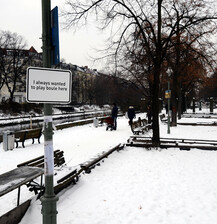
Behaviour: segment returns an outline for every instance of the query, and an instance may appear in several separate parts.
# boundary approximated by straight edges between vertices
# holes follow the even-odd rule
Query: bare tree
[[[88,21],[90,15],[95,15],[101,29],[111,28],[111,45],[108,46],[107,50],[113,50],[111,54],[114,59],[116,64],[120,62],[119,52],[122,52],[123,46],[128,45],[128,48],[135,49],[139,42],[143,48],[147,59],[150,73],[153,78],[151,93],[153,118],[153,143],[158,147],[160,140],[158,113],[159,113],[159,104],[158,100],[160,91],[160,85],[162,69],[162,66],[169,48],[171,48],[172,43],[171,39],[177,35],[177,27],[179,23],[179,33],[186,31],[190,33],[199,26],[208,29],[212,24],[207,23],[208,20],[215,18],[215,14],[205,10],[205,1],[201,0],[156,0],[147,1],[139,0],[94,0],[89,2],[82,0],[68,0],[66,3],[67,7],[64,13],[66,23],[68,27],[79,25],[77,24],[85,25]],[[172,20],[175,12],[174,7],[181,9],[181,6],[191,9],[183,12],[178,18],[178,23],[176,19]],[[138,50],[131,51],[137,53]]]
[[[0,31],[0,89],[2,88],[5,82],[4,75],[5,55],[5,49],[7,46],[8,37],[7,39],[7,33],[3,31]]]
[[[163,81],[168,79],[167,71],[168,65],[172,70],[172,77],[169,78],[172,85],[172,124],[176,126],[177,108],[179,108],[179,118],[181,114],[181,102],[183,91],[190,91],[189,88],[196,89],[197,84],[201,82],[204,76],[207,75],[207,71],[213,67],[215,62],[215,54],[216,50],[214,47],[213,39],[211,37],[215,32],[215,23],[211,18],[216,19],[213,15],[211,16],[199,17],[197,11],[202,13],[205,8],[203,1],[197,1],[195,6],[192,2],[170,1],[169,7],[161,6],[165,9],[162,21],[164,29],[162,33],[162,44],[165,40],[166,45],[162,45],[162,49],[164,53],[166,50],[165,57],[166,61],[162,60],[163,64],[163,68],[161,68],[161,77],[160,82],[162,87]],[[128,47],[129,41],[124,43],[126,51],[124,59],[125,63],[124,67],[128,74],[128,77],[131,76],[131,80],[139,85],[145,85],[146,89],[149,87],[149,94],[153,92],[152,88],[153,82],[153,61],[146,50],[146,43],[143,42],[143,39],[139,37],[131,40],[132,44]],[[151,38],[148,44],[150,48],[155,49],[153,38]],[[172,36],[168,37],[169,32],[165,32],[166,28],[169,30],[173,27],[174,32]],[[183,21],[183,18],[191,19],[188,26],[185,25],[188,20]],[[145,96],[148,96],[148,91],[144,90]],[[196,21],[201,20],[194,25],[193,21]],[[137,31],[135,33],[133,37],[137,35]],[[193,85],[186,85],[186,83],[191,84]]]
[[[30,56],[26,55],[26,51],[24,50],[26,47],[26,43],[23,37],[16,34],[17,33],[12,33],[8,31],[5,31],[1,33],[2,40],[1,53],[1,76],[10,94],[9,102],[13,102],[14,93],[20,85],[21,86],[25,86],[25,81],[26,67],[30,60]],[[24,88],[23,91],[25,90]]]
[[[187,2],[183,2],[179,4],[175,1],[171,2],[173,13],[168,19],[168,24],[172,24],[174,20],[176,22],[175,35],[171,39],[171,44],[167,56],[168,65],[172,70],[172,75],[171,79],[172,83],[172,125],[176,127],[177,121],[177,110],[180,119],[181,117],[181,103],[182,95],[195,89],[195,88],[213,68],[215,63],[215,55],[216,49],[215,49],[212,37],[216,32],[214,19],[216,19],[215,15],[209,14],[209,11],[205,11],[207,8],[203,1],[197,1],[195,5],[187,4]],[[189,26],[183,18],[187,18]],[[193,88],[190,91],[189,87]]]

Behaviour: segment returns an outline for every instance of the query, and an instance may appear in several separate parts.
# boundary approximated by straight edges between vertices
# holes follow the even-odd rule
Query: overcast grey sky
[[[0,0],[1,5],[0,12],[0,30],[15,32],[24,37],[27,43],[29,49],[32,45],[37,51],[41,52],[42,42],[40,38],[42,33],[42,27],[41,4],[41,0]],[[98,64],[94,64],[90,61],[90,57],[96,55],[94,48],[96,48],[103,44],[103,35],[101,35],[93,24],[93,25],[78,31],[74,33],[73,29],[66,31],[60,27],[60,58],[64,58],[67,63],[75,64],[81,66],[88,66],[92,68],[100,69],[102,67]],[[58,5],[59,11],[65,0],[51,0],[51,9]]]

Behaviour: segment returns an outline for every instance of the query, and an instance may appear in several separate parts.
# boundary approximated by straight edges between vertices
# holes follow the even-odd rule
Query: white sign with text
[[[43,68],[29,67],[27,70],[27,81],[26,79],[27,87],[27,93],[26,91],[27,98],[27,102],[34,103],[60,103],[67,104],[71,102],[72,84],[72,75],[71,71],[67,70],[49,69]]]

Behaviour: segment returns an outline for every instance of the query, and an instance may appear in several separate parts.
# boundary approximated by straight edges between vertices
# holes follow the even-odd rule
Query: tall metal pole
[[[56,219],[57,213],[56,204],[58,199],[56,195],[55,197],[53,184],[54,166],[53,146],[53,142],[52,135],[53,137],[52,120],[52,104],[46,104],[45,102],[44,107],[44,145],[45,165],[44,170],[45,168],[45,193],[41,198],[42,206],[43,224],[56,224]],[[43,52],[43,67],[47,68],[51,68],[51,7],[50,0],[42,0],[42,36],[43,48],[42,46]]]
[[[193,113],[195,113],[195,98],[193,98]]]
[[[169,93],[168,102],[168,128],[167,133],[170,134],[170,81],[168,81],[168,95]]]

